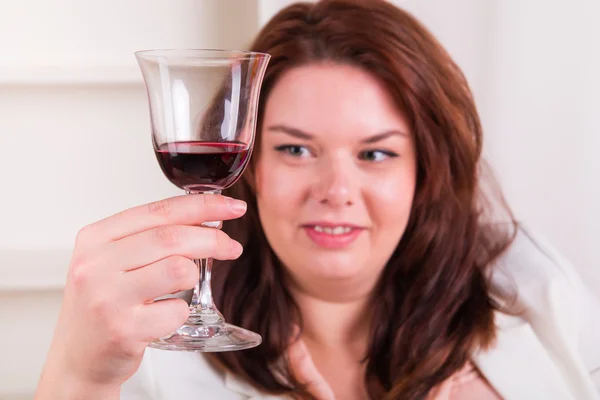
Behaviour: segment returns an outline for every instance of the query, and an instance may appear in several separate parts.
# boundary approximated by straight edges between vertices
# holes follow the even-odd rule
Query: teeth
[[[318,226],[318,225],[314,227],[315,231],[319,232],[323,232],[332,235],[340,235],[345,234],[351,231],[352,228],[348,227],[341,226],[331,227],[326,227]]]

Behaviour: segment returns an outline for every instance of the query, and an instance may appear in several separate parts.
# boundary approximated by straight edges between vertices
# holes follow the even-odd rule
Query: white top
[[[517,305],[526,311],[521,318],[497,313],[496,318],[499,329],[496,345],[491,350],[473,355],[473,362],[498,393],[506,400],[600,400],[600,301],[583,285],[574,268],[539,237],[533,237],[528,229],[521,227],[515,241],[494,270],[491,285],[500,295],[518,291]],[[290,398],[264,395],[230,373],[222,373],[213,369],[200,353],[163,351],[148,348],[138,371],[122,387],[121,400],[217,399],[221,400],[256,399],[286,399]]]

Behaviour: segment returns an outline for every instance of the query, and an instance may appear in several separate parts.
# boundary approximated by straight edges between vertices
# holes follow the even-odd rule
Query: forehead
[[[355,66],[327,63],[303,65],[292,69],[283,74],[272,90],[265,106],[265,124],[286,124],[316,135],[325,134],[330,135],[336,132],[362,137],[390,129],[399,129],[408,133],[408,129],[405,119],[382,83],[369,73]]]

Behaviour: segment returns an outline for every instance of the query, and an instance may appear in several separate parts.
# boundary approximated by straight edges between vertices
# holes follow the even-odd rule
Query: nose
[[[353,167],[343,160],[330,160],[323,162],[316,174],[312,192],[313,199],[321,204],[337,207],[351,206],[356,200],[357,191],[356,174],[353,175]]]

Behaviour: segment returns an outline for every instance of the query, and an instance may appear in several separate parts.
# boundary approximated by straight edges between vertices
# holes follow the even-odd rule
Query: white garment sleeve
[[[559,253],[546,241],[538,235],[536,238],[537,245],[558,265],[565,274],[573,287],[579,298],[579,306],[573,311],[579,313],[578,320],[582,323],[579,327],[579,341],[578,345],[579,351],[586,368],[590,373],[592,381],[596,387],[597,390],[600,394],[600,298],[590,290],[570,261],[565,258]]]
[[[600,301],[597,296],[593,294],[590,290],[585,290],[584,297],[583,322],[580,345],[582,355],[587,366],[591,373],[592,380],[600,394]]]
[[[577,326],[572,328],[576,330],[576,349],[583,363],[582,367],[589,372],[594,387],[600,394],[600,300],[590,289],[583,280],[577,270],[567,258],[563,257],[539,232],[534,234],[530,228],[521,224],[520,229],[541,252],[546,255],[565,277],[575,295],[571,311],[577,322]]]

